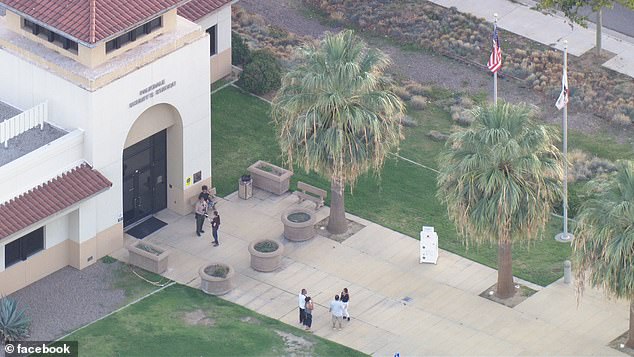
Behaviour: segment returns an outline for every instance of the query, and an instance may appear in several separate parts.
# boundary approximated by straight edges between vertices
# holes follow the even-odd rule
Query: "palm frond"
[[[438,176],[438,199],[447,205],[448,213],[467,242],[525,241],[536,238],[547,222],[553,205],[561,195],[559,187],[563,174],[560,152],[555,145],[557,137],[553,129],[535,123],[528,108],[506,103],[478,108],[473,112],[476,119],[470,128],[452,134],[447,142],[446,150],[440,155],[439,162],[440,172]]]
[[[400,120],[404,112],[404,104],[396,95],[387,89],[391,82],[385,78],[384,71],[391,62],[381,50],[371,49],[351,31],[344,31],[338,34],[327,34],[318,47],[306,46],[297,52],[302,59],[299,66],[287,73],[282,80],[282,86],[273,101],[272,114],[277,130],[279,143],[289,165],[298,164],[307,171],[315,171],[328,178],[337,177],[342,183],[353,184],[358,176],[371,169],[378,171],[382,166],[387,153],[398,148],[402,136]]]
[[[622,161],[617,163],[617,171],[605,176],[600,176],[586,184],[587,195],[581,205],[575,232],[574,251],[573,257],[578,292],[582,293],[587,279],[592,286],[602,288],[611,295],[618,298],[632,299],[634,295],[634,223],[634,161]]]

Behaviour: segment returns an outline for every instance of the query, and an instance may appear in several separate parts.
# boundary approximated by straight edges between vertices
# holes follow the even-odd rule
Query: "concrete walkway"
[[[518,1],[502,0],[429,0],[444,7],[456,7],[459,11],[483,18],[489,21],[493,21],[493,13],[498,13],[498,24],[501,28],[559,50],[563,49],[563,41],[568,39],[568,49],[570,54],[580,56],[595,47],[596,35],[594,26],[585,28],[575,24],[572,29],[568,20],[563,17],[544,14],[531,8],[537,3],[529,0]],[[623,35],[610,30],[604,29],[602,39],[602,48],[616,55],[605,62],[603,66],[634,78],[634,38]]]
[[[624,302],[607,301],[598,291],[587,291],[578,309],[573,286],[555,282],[512,309],[477,296],[496,282],[495,270],[442,250],[437,265],[418,264],[418,241],[358,217],[348,217],[366,226],[342,243],[318,236],[308,242],[296,243],[284,240],[280,214],[298,202],[294,195],[275,196],[257,189],[254,197],[248,200],[240,200],[235,193],[217,204],[222,220],[219,247],[211,247],[209,230],[204,238],[195,237],[193,216],[180,217],[166,210],[156,216],[170,224],[145,240],[171,249],[169,268],[164,276],[193,287],[199,287],[198,269],[204,264],[214,261],[230,263],[237,271],[234,290],[222,298],[297,327],[297,292],[306,287],[316,303],[313,328],[318,335],[372,355],[392,356],[397,352],[404,356],[441,355],[523,355],[616,356],[624,354],[608,347],[608,343],[628,329],[628,305]],[[272,273],[261,273],[251,270],[247,245],[256,238],[274,238],[284,243],[285,251],[282,268]],[[343,331],[333,331],[329,325],[328,302],[346,286],[351,292],[350,310],[352,321],[346,322]],[[117,258],[127,262],[127,251],[121,250],[113,254]],[[318,220],[327,217],[328,206],[317,211]],[[313,203],[305,202],[301,206],[314,207]]]

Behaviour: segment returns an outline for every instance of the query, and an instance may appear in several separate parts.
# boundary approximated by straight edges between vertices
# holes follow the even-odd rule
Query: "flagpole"
[[[497,87],[498,87],[497,83],[498,78],[497,71],[495,71],[494,74],[494,92],[493,96],[494,100],[494,104],[496,107],[497,103],[497,96],[498,98],[497,91],[498,93]],[[494,18],[494,29],[496,25],[497,27],[497,22],[498,14],[496,13],[493,14]]]
[[[568,187],[567,183],[568,177],[567,142],[567,117],[568,112],[567,110],[568,106],[567,101],[563,109],[562,125],[563,137],[563,154],[564,166],[563,189],[563,232],[556,235],[555,239],[560,242],[571,242],[574,238],[573,234],[568,232]],[[567,74],[567,59],[568,41],[564,40],[563,66],[564,70],[563,73]],[[565,89],[569,91],[569,88]]]

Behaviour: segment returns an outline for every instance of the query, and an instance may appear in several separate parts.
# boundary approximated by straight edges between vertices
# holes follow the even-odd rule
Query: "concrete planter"
[[[254,270],[262,272],[270,272],[275,270],[281,266],[282,257],[284,250],[284,246],[279,242],[273,240],[267,239],[263,239],[252,242],[248,247],[251,257],[251,266]],[[256,245],[265,242],[268,241],[275,243],[277,245],[277,249],[271,252],[263,252],[256,250]]]
[[[253,186],[277,195],[281,195],[289,190],[290,183],[290,179],[293,174],[293,172],[261,160],[259,160],[247,169],[253,180]]]
[[[212,263],[202,266],[199,270],[199,275],[201,279],[201,290],[206,293],[212,295],[223,295],[229,292],[233,289],[233,280],[235,273],[234,267],[224,263]],[[212,276],[215,267],[223,268],[227,270],[225,277]]]
[[[167,270],[168,264],[169,251],[165,249],[146,242],[134,242],[126,247],[129,253],[129,263],[138,267],[157,274],[162,274]]]
[[[281,219],[284,226],[284,236],[291,241],[304,241],[313,238],[315,234],[314,227],[316,221],[315,212],[304,208],[297,207],[286,211],[281,215]]]

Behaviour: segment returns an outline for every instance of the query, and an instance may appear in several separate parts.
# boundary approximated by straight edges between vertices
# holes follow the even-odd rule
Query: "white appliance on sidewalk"
[[[438,248],[438,237],[436,232],[434,232],[434,227],[428,226],[423,226],[420,235],[420,263],[431,263],[436,264],[439,255]]]

